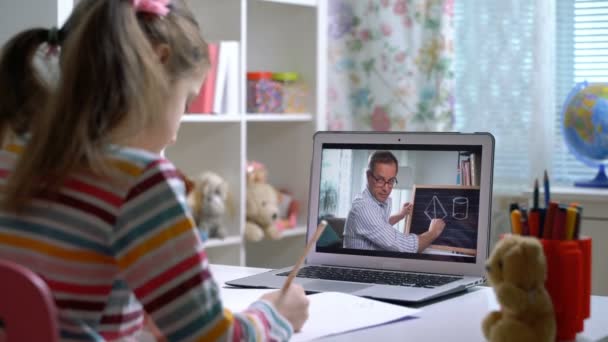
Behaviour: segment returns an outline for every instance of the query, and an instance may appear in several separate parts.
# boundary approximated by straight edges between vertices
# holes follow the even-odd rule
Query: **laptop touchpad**
[[[334,291],[338,292],[351,293],[373,286],[374,285],[353,284],[345,282],[326,281],[320,280],[313,280],[302,284],[306,291],[316,291],[323,292]]]

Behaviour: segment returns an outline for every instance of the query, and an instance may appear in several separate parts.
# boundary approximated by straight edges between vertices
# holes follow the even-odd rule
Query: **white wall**
[[[59,26],[69,14],[73,5],[73,0],[0,0],[0,45],[4,45],[4,43],[14,35],[23,30],[34,27],[40,27],[49,28],[53,26]]]
[[[413,171],[414,184],[451,184],[456,185],[456,179],[458,159],[458,152],[454,151],[409,151],[408,155],[410,163],[408,166],[412,167]]]

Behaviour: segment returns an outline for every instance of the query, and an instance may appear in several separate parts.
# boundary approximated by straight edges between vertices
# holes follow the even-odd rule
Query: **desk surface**
[[[445,341],[446,339],[456,341],[483,341],[484,337],[481,331],[481,321],[488,312],[496,308],[495,297],[491,288],[487,287],[478,287],[464,293],[450,296],[444,299],[431,302],[421,306],[415,306],[423,310],[418,314],[418,319],[386,325],[331,337],[331,341],[343,341],[347,342],[360,341],[401,341],[405,339],[413,341]],[[591,317],[585,321],[585,330],[577,336],[577,341],[608,341],[608,326],[605,321],[608,316],[608,297],[592,296]],[[212,265],[211,270],[216,280],[223,286],[225,281],[265,271],[267,269],[216,265]],[[238,296],[243,290],[229,290],[225,288],[221,291],[223,296]]]

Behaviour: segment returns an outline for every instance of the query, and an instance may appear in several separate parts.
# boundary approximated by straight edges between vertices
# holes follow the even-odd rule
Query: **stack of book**
[[[458,156],[457,175],[457,184],[465,186],[480,186],[481,166],[481,159],[478,153],[472,152],[459,152]]]
[[[205,80],[197,98],[193,101],[188,109],[188,114],[211,114],[238,115],[239,111],[239,42],[235,41],[222,41],[209,44],[209,52],[210,66]]]

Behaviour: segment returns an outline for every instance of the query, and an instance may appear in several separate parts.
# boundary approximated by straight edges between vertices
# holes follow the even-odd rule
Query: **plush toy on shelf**
[[[246,218],[245,235],[248,240],[253,241],[259,241],[265,237],[272,239],[280,239],[281,233],[276,224],[278,217],[278,207],[276,190],[269,183],[251,183],[247,185],[246,208]]]
[[[295,200],[291,192],[285,189],[275,189],[277,194],[278,216],[275,221],[275,225],[280,232],[295,227],[297,222],[297,217],[299,213],[300,206],[299,202]],[[265,165],[257,161],[249,161],[247,169],[247,184],[268,184],[267,177],[268,173]]]
[[[246,215],[245,237],[250,241],[259,241],[264,238],[277,239],[281,238],[281,230],[276,226],[279,218],[279,194],[277,190],[267,182],[267,172],[264,164],[254,161],[248,163],[247,172]]]
[[[542,246],[536,238],[513,235],[507,235],[497,243],[486,263],[489,284],[493,287],[501,309],[489,313],[482,322],[482,329],[485,337],[491,342],[504,341],[555,341],[556,331],[555,318],[551,299],[545,288],[546,268],[546,262]]]
[[[192,189],[189,193],[187,199],[189,205],[192,211],[195,222],[203,234],[207,234],[208,238],[225,238],[227,234],[224,224],[225,217],[231,210],[231,204],[228,183],[220,176],[213,172],[208,171],[200,174],[194,180],[190,180],[193,184]]]
[[[246,176],[247,180],[247,184],[256,183],[267,183],[267,170],[264,164],[257,161],[249,161],[247,165]]]

